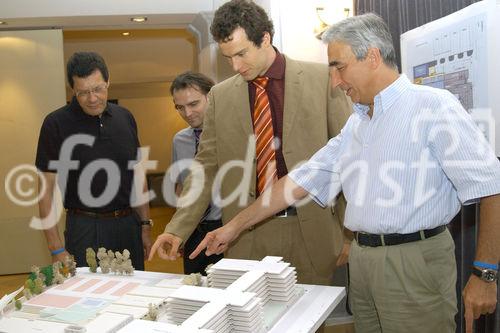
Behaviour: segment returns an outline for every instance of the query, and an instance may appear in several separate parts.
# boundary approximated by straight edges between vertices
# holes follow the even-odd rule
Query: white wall
[[[2,158],[0,160],[0,174],[5,186],[6,177],[12,169],[19,165],[25,164],[34,165],[37,144],[40,127],[43,119],[48,113],[65,104],[64,62],[62,48],[62,32],[58,30],[38,30],[34,31],[0,32],[0,142]],[[2,247],[0,254],[0,274],[9,274],[29,271],[32,264],[41,265],[50,261],[44,237],[41,231],[30,229],[28,225],[32,216],[37,215],[37,205],[20,206],[11,201],[5,191],[0,191],[0,243]],[[37,190],[36,179],[25,178],[20,181],[21,190],[25,195],[16,197],[26,200],[35,198]],[[9,188],[14,193],[21,193],[15,190],[15,182],[10,182]],[[32,171],[30,177],[36,176]]]
[[[200,11],[209,11],[213,9],[214,1],[217,5],[220,1],[214,0],[150,0],[108,0],[104,1],[100,0],[72,1],[64,0],[3,0],[0,4],[0,10],[3,19],[12,18],[49,17],[94,16],[115,15],[168,13],[171,14],[178,14],[197,13]]]
[[[138,125],[139,137],[142,147],[146,146],[150,147],[150,152],[149,159],[158,161],[157,169],[149,172],[160,172],[164,173],[170,165],[171,153],[171,145],[173,137],[177,131],[188,126],[178,114],[174,107],[171,95],[164,97],[136,98],[125,98],[119,100],[119,104],[130,110],[134,116]]]
[[[132,31],[131,35],[127,37],[122,36],[120,30],[84,31],[77,32],[69,31],[64,31],[64,52],[66,61],[76,51],[93,51],[102,55],[108,65],[112,84],[133,83],[170,82],[179,70],[184,71],[194,67],[194,47],[191,35],[185,31],[160,29],[146,30]]]
[[[327,63],[326,45],[315,37],[314,29],[318,26],[319,22],[315,7],[325,7],[321,17],[328,23],[334,23],[345,17],[344,10],[345,7],[351,8],[350,12],[352,16],[352,0],[337,0],[333,1],[321,0],[304,1],[302,0],[257,0],[256,2],[266,10],[272,19],[275,27],[275,35],[273,43],[280,51],[295,59],[317,62]]]

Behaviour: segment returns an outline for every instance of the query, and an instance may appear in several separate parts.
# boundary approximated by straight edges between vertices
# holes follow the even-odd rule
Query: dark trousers
[[[97,254],[98,248],[103,247],[114,252],[118,251],[122,252],[125,248],[129,250],[133,267],[137,270],[144,270],[144,255],[142,241],[142,227],[139,220],[135,214],[116,218],[97,218],[76,214],[68,213],[66,219],[65,242],[65,246],[68,252],[74,256],[78,267],[87,266],[86,257],[86,248],[92,247]]]
[[[209,264],[213,264],[223,258],[223,255],[212,255],[207,257],[204,251],[198,255],[195,259],[192,260],[188,258],[189,256],[203,239],[207,233],[216,229],[222,226],[222,220],[211,220],[207,221],[200,222],[195,230],[188,239],[184,245],[183,258],[184,274],[199,273],[206,275],[205,269]]]

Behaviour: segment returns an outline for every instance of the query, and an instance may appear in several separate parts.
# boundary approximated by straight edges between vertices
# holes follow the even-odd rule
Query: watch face
[[[482,279],[488,282],[493,282],[497,280],[497,272],[496,272],[492,270],[483,270],[482,275]]]

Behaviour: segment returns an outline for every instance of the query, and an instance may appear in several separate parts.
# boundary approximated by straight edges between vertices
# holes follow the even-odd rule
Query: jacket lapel
[[[232,105],[231,109],[234,111],[234,115],[230,115],[239,119],[240,124],[245,138],[248,138],[249,135],[253,134],[253,126],[250,111],[248,87],[247,82],[239,75],[238,75],[231,98],[232,98]]]
[[[285,76],[284,110],[283,111],[283,144],[285,144],[288,140],[296,114],[300,111],[301,99],[303,88],[303,77],[302,73],[303,71],[300,65],[295,61],[285,56],[286,61]]]

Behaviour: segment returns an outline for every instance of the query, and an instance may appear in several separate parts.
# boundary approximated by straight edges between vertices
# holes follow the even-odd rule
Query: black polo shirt
[[[48,166],[50,161],[58,160],[63,143],[70,137],[75,139],[74,135],[79,134],[89,135],[95,140],[91,146],[81,143],[74,145],[70,155],[72,161],[78,161],[78,166],[74,169],[69,170],[66,184],[61,183],[61,177],[64,173],[58,172],[59,184],[60,188],[66,186],[64,197],[64,207],[69,208],[75,208],[98,212],[105,212],[130,207],[130,195],[133,182],[133,172],[129,167],[129,161],[137,160],[137,150],[140,145],[137,134],[137,125],[131,113],[126,109],[110,102],[101,116],[90,116],[83,111],[74,97],[70,104],[55,111],[46,116],[40,131],[36,160],[36,167],[43,172],[57,172],[56,168]],[[105,165],[112,172],[108,172],[102,167]],[[107,198],[112,199],[107,203]],[[103,193],[107,189],[108,194]]]

